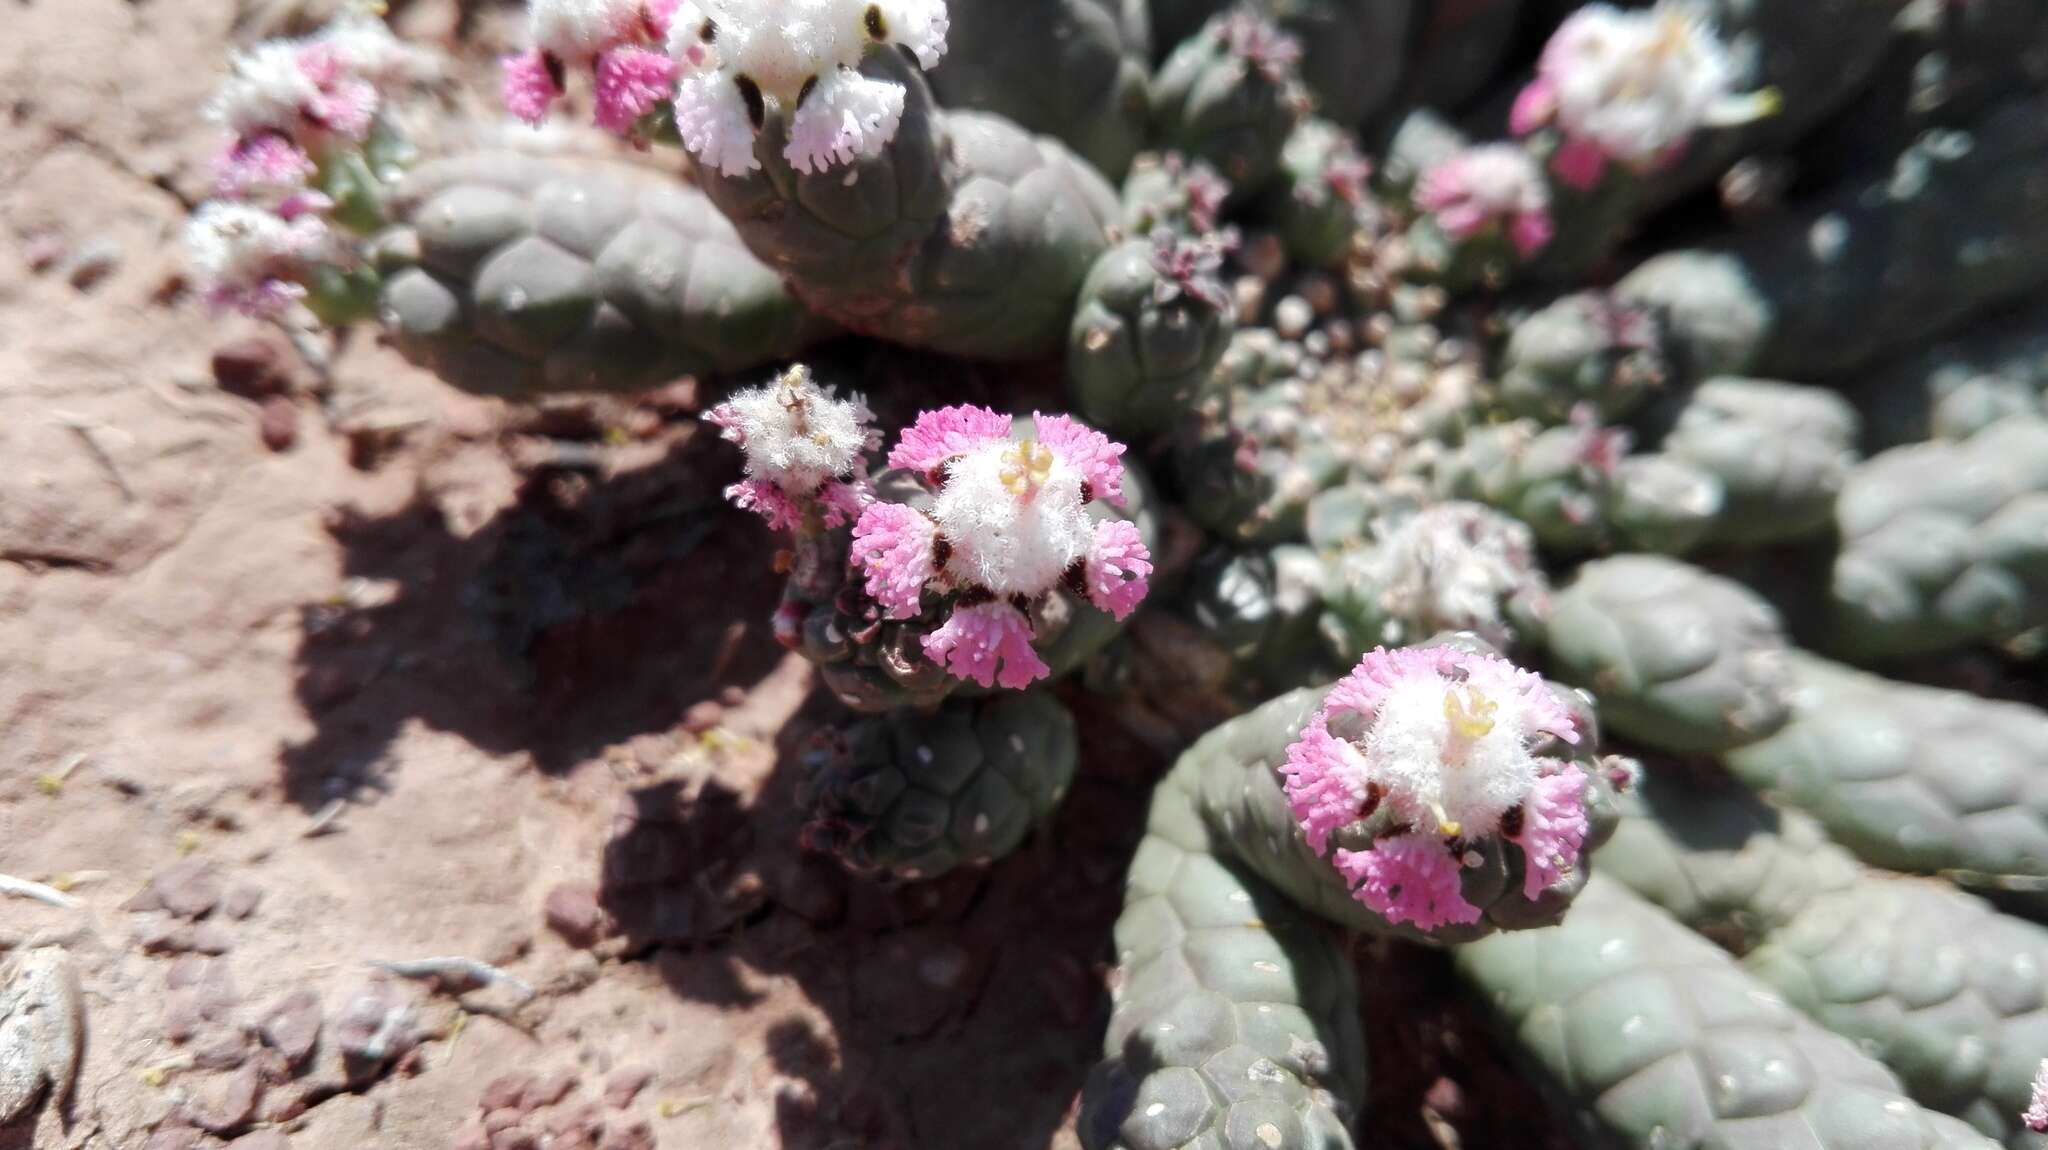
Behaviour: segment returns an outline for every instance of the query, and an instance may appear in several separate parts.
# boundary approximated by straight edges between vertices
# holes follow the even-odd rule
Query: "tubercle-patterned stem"
[[[812,310],[856,332],[908,345],[976,359],[1013,360],[1049,352],[1063,339],[1082,277],[1107,244],[1118,209],[1114,192],[1098,173],[1055,141],[1033,136],[997,115],[938,109],[921,72],[894,52],[873,50],[863,65],[863,73],[903,85],[906,95],[898,133],[878,156],[808,174],[797,173],[781,155],[788,124],[771,113],[754,144],[762,168],[735,178],[701,166],[696,179],[756,257],[775,269]]]
[[[1641,1150],[1682,1147],[1758,1150],[1790,1146],[1850,1150],[1990,1150],[1995,1144],[1959,1120],[1923,1109],[1906,1097],[1893,1074],[1842,1037],[1809,1020],[1724,953],[1613,879],[1601,874],[1590,881],[1561,925],[1545,930],[1501,933],[1457,949],[1455,966],[1545,1083],[1572,1110],[1589,1147]]]
[[[1945,885],[1894,878],[1865,870],[1802,814],[1777,812],[1737,788],[1704,786],[1653,776],[1598,861],[1604,875],[1626,884],[1691,928],[1734,949],[1747,971],[1826,1028],[1857,1043],[1896,1073],[1908,1093],[1922,1105],[1960,1118],[2016,1150],[2039,1150],[2048,1140],[2025,1131],[2018,1121],[2048,1038],[2048,929],[2007,915]]]

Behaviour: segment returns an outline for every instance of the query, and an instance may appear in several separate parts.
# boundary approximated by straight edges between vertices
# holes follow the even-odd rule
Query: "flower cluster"
[[[1497,657],[1443,648],[1376,649],[1333,689],[1288,752],[1282,771],[1289,804],[1312,850],[1323,854],[1333,833],[1387,808],[1394,828],[1365,850],[1336,849],[1332,861],[1359,901],[1394,924],[1408,922],[1424,932],[1448,924],[1475,924],[1482,915],[1460,892],[1468,844],[1495,835],[1519,845],[1527,862],[1523,895],[1533,898],[1576,866],[1588,831],[1585,772],[1577,766],[1534,753],[1546,736],[1576,743],[1578,736],[1570,713],[1537,676]]]
[[[2048,1134],[2048,1059],[2043,1059],[2033,1081],[2029,1107],[2022,1113],[2022,1121],[2026,1129],[2035,1133]]]
[[[1698,129],[1747,122],[1775,111],[1775,93],[1734,94],[1735,66],[1712,30],[1683,0],[1661,0],[1650,10],[1622,10],[1599,2],[1576,10],[1555,32],[1539,60],[1537,77],[1519,94],[1511,114],[1511,129],[1520,136],[1554,124],[1563,138],[1552,156],[1552,170],[1565,184],[1586,191],[1600,183],[1610,162],[1641,173],[1673,162]]]
[[[1426,508],[1390,530],[1381,530],[1378,544],[1364,557],[1362,575],[1376,598],[1375,607],[1386,621],[1383,642],[1399,642],[1445,630],[1470,630],[1497,644],[1511,640],[1513,630],[1502,609],[1505,603],[1519,596],[1542,594],[1548,586],[1536,558],[1533,536],[1527,525],[1480,504],[1453,501]]]
[[[1215,26],[1218,39],[1226,52],[1277,85],[1290,86],[1298,82],[1298,72],[1304,53],[1299,40],[1248,6],[1240,6],[1223,15]]]
[[[703,163],[732,177],[760,167],[752,148],[770,105],[790,116],[784,157],[798,172],[810,173],[875,155],[896,135],[907,92],[901,84],[860,75],[858,68],[870,44],[899,46],[923,68],[934,67],[944,54],[949,24],[943,0],[685,0],[668,29],[668,47],[682,77],[675,93],[675,123],[683,145]]]
[[[1237,247],[1238,237],[1234,227],[1191,238],[1161,226],[1152,233],[1152,263],[1157,276],[1153,293],[1155,303],[1166,304],[1185,296],[1219,312],[1230,310],[1231,297],[1221,278],[1224,256]]]
[[[802,530],[814,511],[826,528],[852,522],[873,499],[865,472],[864,454],[881,446],[881,437],[861,396],[836,399],[833,389],[816,384],[807,368],[796,365],[768,385],[739,392],[705,416],[745,453],[745,479],[727,488],[725,494],[735,505],[762,515],[773,530]]]
[[[502,98],[508,112],[534,125],[544,120],[551,105],[565,93],[569,68],[590,69],[594,80],[595,121],[606,130],[624,134],[672,93],[680,70],[667,51],[671,26],[678,17],[679,0],[531,0],[528,12],[530,49],[502,61]]]
[[[1172,227],[1198,236],[1216,231],[1232,185],[1203,160],[1191,160],[1175,150],[1162,155],[1141,157],[1135,164],[1132,177],[1126,181],[1125,193],[1133,231],[1145,235],[1164,227]],[[1134,188],[1143,190],[1134,203],[1131,198]]]
[[[376,129],[385,93],[396,86],[424,83],[440,70],[436,56],[400,42],[382,20],[364,11],[351,11],[311,37],[267,41],[232,58],[230,73],[206,108],[206,115],[225,129],[229,138],[214,162],[217,200],[201,206],[188,226],[186,238],[190,269],[209,303],[267,317],[278,316],[307,294],[304,284],[318,264],[346,261],[350,254],[328,221],[335,202],[321,188],[322,175],[360,153]]]
[[[864,578],[865,589],[891,619],[914,619],[925,610],[925,594],[952,597],[949,619],[921,640],[926,656],[955,676],[986,686],[1023,687],[1051,672],[1031,646],[1036,637],[1029,611],[1046,596],[1063,585],[1120,620],[1134,610],[1147,592],[1152,561],[1135,524],[1124,520],[1095,521],[1087,506],[1097,498],[1123,504],[1123,446],[1065,416],[1034,415],[1032,437],[1012,438],[1012,417],[966,404],[924,413],[903,434],[888,458],[889,466],[921,475],[933,494],[928,512],[893,503],[873,503],[862,513],[853,533],[852,560]]]
[[[1416,207],[1429,214],[1448,237],[1461,241],[1483,236],[1504,236],[1523,258],[1531,257],[1548,245],[1554,234],[1549,190],[1534,160],[1519,146],[1504,143],[1469,147],[1426,169],[1419,179],[1415,194]]]

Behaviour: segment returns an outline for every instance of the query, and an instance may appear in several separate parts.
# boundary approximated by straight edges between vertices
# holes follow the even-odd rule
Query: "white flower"
[[[943,537],[954,543],[946,567],[958,578],[1004,596],[1015,594],[1035,596],[1056,585],[1064,573],[1087,554],[1094,539],[1094,523],[1084,506],[1082,473],[1042,443],[1029,441],[990,445],[957,458],[949,468],[946,482],[932,506],[931,516]]]
[[[346,70],[353,75],[380,85],[429,82],[441,74],[440,60],[434,53],[400,40],[383,19],[366,13],[357,12],[342,16],[312,37],[310,42],[331,46],[339,55]]]
[[[234,307],[255,314],[272,314],[305,293],[296,281],[312,263],[338,257],[337,243],[328,225],[315,215],[300,215],[289,220],[272,212],[245,204],[219,201],[202,204],[187,225],[185,237],[189,268],[199,289],[215,306]]]
[[[643,0],[529,0],[529,32],[533,46],[564,61],[583,63],[634,37],[642,24]]]
[[[873,417],[859,394],[840,400],[831,388],[816,384],[807,368],[797,365],[769,384],[737,393],[710,413],[710,420],[722,429],[724,437],[743,448],[747,477],[772,483],[794,498],[807,496],[829,481],[854,479],[864,473],[863,454],[879,444],[879,433],[870,427]]]
[[[752,155],[752,138],[771,106],[791,118],[785,157],[798,171],[809,172],[877,154],[897,131],[906,94],[900,85],[859,76],[857,69],[870,45],[900,45],[928,68],[942,57],[948,25],[944,0],[694,0],[679,7],[669,29],[668,51],[684,74],[676,98],[676,121],[685,147],[706,164],[732,176],[758,166]]]
[[[1689,5],[1676,0],[1662,0],[1652,10],[1625,11],[1597,3],[1576,10],[1554,34],[1539,63],[1539,76],[1518,113],[1525,121],[1553,117],[1568,137],[1596,146],[1606,157],[1637,168],[1653,165],[1700,128],[1742,122],[1771,111],[1770,94],[1734,95],[1735,66],[1709,24]]]
[[[289,131],[298,124],[303,110],[319,105],[324,93],[302,64],[300,43],[289,41],[269,41],[232,57],[229,76],[206,107],[205,115],[237,136],[250,136],[269,131]]]
[[[1505,642],[1513,632],[1503,613],[1503,604],[1518,593],[1541,590],[1545,581],[1535,562],[1534,538],[1526,525],[1484,506],[1466,502],[1449,502],[1425,509],[1391,530],[1380,528],[1379,544],[1360,559],[1361,583],[1377,597],[1374,605],[1387,621],[1382,641],[1392,643],[1419,640],[1441,629],[1471,630],[1494,642]]]
[[[901,85],[872,79],[847,69],[836,69],[814,86],[793,117],[784,155],[796,171],[805,173],[877,155],[897,131],[906,94]]]

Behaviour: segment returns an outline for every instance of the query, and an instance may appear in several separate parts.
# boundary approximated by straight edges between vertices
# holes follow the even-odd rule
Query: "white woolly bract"
[[[1018,594],[1033,598],[1054,588],[1068,569],[1087,554],[1095,529],[1082,500],[1082,474],[1036,443],[991,443],[956,459],[948,466],[945,482],[930,513],[952,550],[945,569],[957,579],[1004,596]]]
[[[1494,215],[1545,211],[1549,205],[1548,187],[1538,166],[1526,150],[1516,144],[1494,143],[1469,148],[1450,159],[1462,191],[1482,209]]]
[[[529,32],[532,44],[542,51],[568,61],[584,62],[632,37],[640,26],[643,0],[529,0]]]
[[[1600,3],[1577,10],[1559,30],[1545,54],[1542,71],[1555,85],[1558,121],[1568,134],[1595,142],[1611,157],[1633,164],[1648,164],[1716,118],[1718,106],[1731,99],[1733,65],[1711,28],[1688,4],[1664,0],[1648,11],[1623,11]]]
[[[206,116],[238,136],[254,135],[269,130],[288,131],[299,123],[302,111],[319,101],[322,92],[300,63],[301,44],[291,41],[269,41],[232,57],[229,75],[205,108]]]
[[[794,368],[771,384],[737,393],[717,409],[727,437],[740,444],[744,452],[746,475],[771,482],[793,496],[811,493],[826,482],[863,471],[863,452],[878,444],[870,425],[873,417],[860,395],[837,399],[832,388],[816,385],[806,369]]]
[[[289,221],[267,210],[245,204],[213,201],[200,206],[186,226],[185,241],[188,267],[202,292],[255,288],[268,280],[330,254],[335,241],[327,223],[313,216],[301,216]]]
[[[362,13],[352,13],[341,17],[314,35],[309,42],[331,46],[339,56],[347,73],[379,84],[422,83],[438,78],[442,71],[441,60],[435,53],[400,40],[382,18]]]
[[[793,116],[784,155],[794,169],[805,173],[876,155],[897,132],[905,96],[903,86],[866,77],[847,69],[836,69],[816,85]]]
[[[1497,829],[1502,814],[1524,801],[1541,775],[1541,764],[1528,748],[1536,737],[1533,712],[1519,693],[1489,690],[1432,676],[1418,676],[1399,681],[1388,694],[1361,749],[1344,742],[1347,754],[1359,754],[1364,776],[1383,785],[1396,810],[1423,833],[1455,833],[1468,838],[1485,836]],[[1455,714],[1484,715],[1487,730],[1467,738],[1453,729]]]
[[[1534,564],[1534,537],[1526,525],[1476,503],[1454,502],[1429,507],[1390,530],[1382,529],[1379,544],[1361,559],[1363,581],[1377,596],[1376,605],[1389,622],[1385,642],[1410,641],[1444,629],[1475,631],[1495,641],[1504,640],[1510,630],[1501,609],[1508,597],[1539,584],[1541,575]]]
[[[738,176],[761,166],[753,151],[755,134],[745,102],[733,81],[719,72],[706,72],[686,76],[680,81],[674,103],[674,117],[680,143],[702,163],[728,176]]]

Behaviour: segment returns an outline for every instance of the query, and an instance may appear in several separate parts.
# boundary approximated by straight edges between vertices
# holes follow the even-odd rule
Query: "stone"
[[[188,1126],[165,1126],[153,1131],[143,1145],[142,1150],[193,1150],[202,1135],[199,1131]]]
[[[285,365],[285,357],[276,344],[257,336],[228,342],[216,349],[211,358],[211,370],[216,385],[222,390],[245,399],[258,400],[293,391],[293,381]]]
[[[260,904],[263,894],[261,888],[248,883],[241,883],[229,888],[221,905],[222,912],[233,919],[244,920],[252,917]]]
[[[76,973],[68,953],[58,946],[31,948],[0,969],[0,1125],[5,1125],[26,1112],[47,1090],[60,1108],[70,1100],[83,1047],[84,1019]]]
[[[220,881],[213,864],[201,859],[191,859],[176,864],[155,876],[141,893],[129,903],[127,909],[137,911],[161,909],[186,919],[198,919],[211,912],[218,903],[222,893]]]
[[[479,1101],[479,1109],[485,1112],[507,1109],[517,1109],[521,1097],[534,1080],[534,1075],[529,1072],[512,1072],[497,1077],[485,1086]]]
[[[187,1115],[196,1126],[211,1132],[224,1135],[248,1125],[253,1119],[263,1091],[263,1084],[259,1069],[252,1065],[207,1083],[187,1106]]]
[[[654,1078],[653,1070],[644,1066],[628,1065],[614,1070],[606,1079],[603,1090],[604,1103],[614,1109],[624,1109],[630,1106],[641,1092]]]
[[[296,442],[298,431],[298,408],[289,396],[272,396],[262,401],[258,413],[258,425],[260,440],[271,452],[282,452],[291,448]]]
[[[520,1128],[511,1128],[491,1135],[489,1145],[491,1150],[539,1150],[540,1142],[537,1134]]]
[[[545,1074],[534,1078],[521,1093],[519,1104],[521,1108],[529,1111],[557,1103],[576,1088],[577,1078],[571,1073],[558,1071]]]
[[[587,884],[563,884],[550,890],[544,900],[544,914],[547,925],[571,945],[586,950],[602,939],[608,925],[603,911],[599,904],[597,887]]]
[[[622,1125],[615,1126],[608,1130],[600,1146],[600,1150],[657,1150],[657,1142],[650,1124],[643,1119]]]
[[[319,996],[310,990],[302,989],[291,993],[277,1003],[258,1024],[258,1030],[265,1044],[281,1053],[291,1068],[298,1069],[305,1065],[317,1046],[323,1023],[323,1011]]]
[[[287,1136],[279,1130],[267,1129],[246,1134],[230,1143],[230,1150],[290,1150],[290,1142]]]
[[[459,1130],[449,1150],[490,1150],[489,1135],[480,1125],[468,1124]]]

